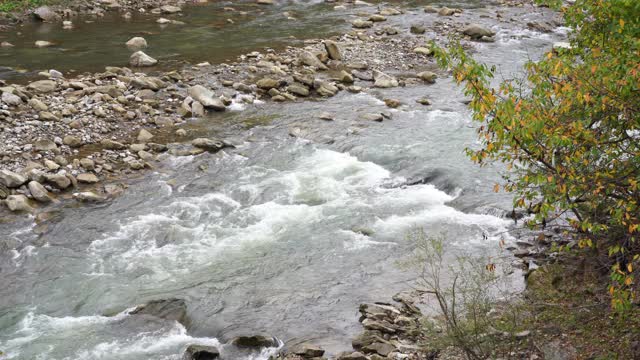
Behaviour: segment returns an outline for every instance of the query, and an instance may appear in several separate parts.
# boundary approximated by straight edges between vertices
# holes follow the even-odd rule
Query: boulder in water
[[[229,147],[233,147],[232,145],[224,141],[219,139],[207,138],[197,138],[192,141],[192,145],[197,148],[205,150],[211,152],[216,152],[224,148]]]
[[[141,51],[136,51],[136,52],[132,54],[129,60],[130,65],[136,67],[143,67],[156,65],[158,61]]]
[[[216,111],[224,111],[226,108],[223,102],[219,98],[215,97],[215,94],[210,90],[201,85],[194,85],[188,89],[188,95],[201,104],[206,108],[212,109]]]
[[[245,348],[256,348],[256,349],[268,347],[275,347],[279,346],[279,341],[274,337],[266,335],[255,335],[251,336],[239,336],[232,339],[230,343],[238,347]]]
[[[129,313],[133,315],[148,315],[163,319],[176,321],[187,327],[190,321],[187,315],[187,309],[186,302],[182,299],[171,298],[173,299],[169,299],[153,300],[143,305],[140,305]]]
[[[16,212],[30,212],[34,209],[28,204],[28,198],[24,195],[20,194],[18,195],[11,195],[6,198],[5,203],[10,210]]]
[[[294,346],[289,349],[289,352],[306,358],[314,358],[323,356],[325,351],[321,348],[319,346],[307,343],[303,343]]]
[[[473,24],[468,26],[463,29],[463,34],[468,36],[476,40],[486,36],[486,37],[490,37],[496,34],[492,31],[488,29],[476,24]]]
[[[397,80],[397,79],[380,71],[375,70],[373,73],[374,83],[374,87],[382,88],[386,88],[397,87],[399,84]]]
[[[182,360],[209,360],[218,359],[220,355],[219,351],[216,347],[212,346],[200,345],[189,345],[185,351],[183,355]]]
[[[28,183],[28,188],[30,192],[34,199],[40,202],[49,202],[52,200],[51,199],[48,192],[44,187],[43,185],[36,181],[32,181]]]
[[[126,46],[131,49],[139,49],[146,48],[148,45],[146,40],[142,37],[134,37],[132,38],[126,42]]]

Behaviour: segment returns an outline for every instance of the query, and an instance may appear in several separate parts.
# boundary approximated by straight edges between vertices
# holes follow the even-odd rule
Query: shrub
[[[451,68],[456,81],[464,84],[464,92],[472,98],[473,117],[479,124],[478,136],[482,141],[481,149],[467,151],[472,160],[482,165],[491,161],[504,162],[509,170],[505,177],[504,190],[515,192],[514,206],[535,210],[535,224],[542,224],[558,218],[566,219],[566,230],[578,234],[579,246],[593,248],[595,253],[608,255],[612,281],[609,287],[614,310],[625,310],[635,300],[637,283],[634,277],[634,264],[638,259],[639,247],[637,243],[640,219],[640,91],[640,0],[577,0],[574,5],[562,8],[567,26],[571,28],[570,48],[550,51],[539,61],[526,63],[526,80],[523,84],[507,80],[494,89],[489,83],[495,72],[484,64],[479,64],[464,52],[459,44],[453,44],[446,50],[433,46],[440,65]],[[546,1],[556,7],[561,1]]]

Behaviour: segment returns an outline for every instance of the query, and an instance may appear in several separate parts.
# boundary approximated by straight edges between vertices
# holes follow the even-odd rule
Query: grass
[[[61,1],[49,0],[0,0],[0,12],[4,13],[8,13],[12,12],[25,10],[31,8],[60,2]]]

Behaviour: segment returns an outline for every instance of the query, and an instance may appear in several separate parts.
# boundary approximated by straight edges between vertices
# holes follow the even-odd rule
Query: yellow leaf
[[[493,188],[493,191],[497,193],[497,191],[498,193],[500,189],[500,185],[499,184],[495,184]]]
[[[620,19],[619,21],[621,29],[622,28],[624,28],[625,23],[623,19]]]
[[[627,269],[629,273],[632,273],[633,271],[633,267],[631,263],[630,262],[627,266]]]

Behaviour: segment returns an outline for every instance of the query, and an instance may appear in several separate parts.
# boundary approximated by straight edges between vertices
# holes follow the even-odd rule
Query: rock
[[[419,78],[426,82],[430,84],[432,84],[436,82],[437,76],[435,73],[429,71],[425,71],[417,74],[418,78]]]
[[[0,183],[9,188],[16,188],[22,185],[27,182],[27,178],[22,175],[6,169],[2,169],[0,172]]]
[[[344,70],[341,70],[337,77],[337,80],[343,83],[349,83],[349,84],[354,82],[353,76],[351,74]]]
[[[10,211],[17,212],[30,212],[34,209],[29,205],[28,198],[24,195],[20,194],[18,195],[10,195],[4,200],[6,204]]]
[[[220,355],[219,351],[216,347],[212,346],[200,345],[189,345],[185,351],[183,355],[182,360],[209,360],[218,359]]]
[[[172,23],[172,21],[168,19],[164,18],[160,18],[155,21],[159,24],[167,24]]]
[[[431,101],[427,98],[421,98],[417,100],[418,103],[426,106],[431,105]]]
[[[138,134],[137,139],[138,142],[145,143],[151,140],[154,136],[148,131],[144,129],[141,129]]]
[[[301,51],[299,58],[300,62],[308,66],[314,67],[314,68],[322,70],[326,70],[328,69],[326,65],[325,65],[319,60],[317,56],[308,51]]]
[[[379,11],[380,15],[387,16],[399,15],[403,13],[399,10],[395,8],[392,8],[388,7],[381,10]]]
[[[42,140],[38,140],[33,144],[35,150],[41,152],[50,151],[54,151],[58,150],[58,148],[54,141],[47,139],[40,139]]]
[[[368,20],[372,22],[382,22],[387,20],[387,18],[385,16],[377,14],[374,14],[370,16]]]
[[[81,167],[87,170],[94,170],[95,168],[95,163],[93,160],[86,158],[84,158],[80,160],[80,163]]]
[[[72,29],[73,27],[73,23],[70,21],[66,20],[64,21],[63,22],[63,29]]]
[[[182,299],[171,298],[171,299],[152,300],[145,304],[138,306],[128,314],[135,315],[148,315],[167,320],[176,321],[188,328],[190,321],[187,315],[187,309],[186,302]]]
[[[438,9],[437,9],[434,7],[429,5],[424,7],[424,12],[427,13],[438,13]]]
[[[4,185],[1,182],[0,185],[0,199],[6,199],[11,193],[9,189]]]
[[[295,95],[306,97],[310,94],[309,90],[306,86],[299,84],[293,83],[295,84],[292,84],[287,87],[287,91]]]
[[[4,41],[0,43],[0,47],[5,48],[9,48],[14,47],[14,45],[8,42]]]
[[[48,73],[49,73],[50,78],[57,79],[63,79],[64,77],[64,75],[60,72],[54,69],[50,69]]]
[[[274,88],[278,88],[280,86],[280,82],[281,81],[270,78],[263,78],[259,80],[258,80],[256,84],[258,88],[265,90],[269,90]]]
[[[2,102],[10,106],[17,106],[22,104],[22,100],[19,96],[12,94],[8,92],[3,92],[1,98]]]
[[[194,101],[191,105],[191,107],[192,115],[195,116],[201,117],[205,115],[205,113],[204,106],[198,101]]]
[[[64,144],[72,148],[76,148],[81,147],[83,143],[81,138],[75,136],[69,135],[68,135],[63,138],[63,144]]]
[[[352,26],[359,29],[370,28],[373,26],[373,22],[371,21],[360,19],[356,19],[352,21]]]
[[[374,87],[382,88],[386,88],[397,87],[399,84],[397,80],[393,77],[382,72],[377,70],[374,70],[373,74],[374,82]]]
[[[39,116],[39,120],[44,121],[59,121],[59,118],[52,113],[47,111],[41,111],[38,116]]]
[[[41,21],[50,22],[58,20],[59,16],[50,8],[47,6],[42,6],[35,9],[32,14],[36,19]]]
[[[337,60],[338,61],[342,60],[342,55],[340,50],[336,42],[329,40],[325,40],[324,43],[325,49],[329,58],[333,60]]]
[[[363,327],[366,329],[371,330],[375,330],[380,331],[384,333],[388,333],[392,334],[396,332],[396,329],[389,323],[383,320],[374,320],[370,318],[368,318],[363,321],[362,322]]]
[[[48,192],[44,187],[43,185],[36,181],[32,181],[28,183],[28,188],[30,192],[34,199],[40,202],[46,203],[51,201],[51,199]]]
[[[125,145],[119,142],[109,139],[103,139],[100,143],[105,149],[110,150],[123,150],[127,147]]]
[[[132,38],[126,42],[126,46],[131,49],[142,49],[147,47],[148,45],[146,40],[142,37],[134,37]]]
[[[418,47],[413,49],[413,52],[417,54],[422,55],[428,56],[432,55],[432,51],[428,48],[424,47]]]
[[[558,339],[545,344],[540,344],[539,347],[544,355],[543,359],[550,360],[566,360],[579,359],[578,354],[575,348],[569,344]]]
[[[455,14],[457,10],[446,7],[442,7],[438,12],[439,15],[442,16],[451,16]]]
[[[376,353],[382,356],[386,356],[390,353],[396,349],[393,345],[386,343],[374,343],[363,347],[362,350],[366,353]]]
[[[168,14],[172,14],[176,13],[181,12],[181,8],[177,6],[169,5],[165,5],[160,8],[162,12]]]
[[[57,188],[62,190],[68,188],[71,184],[71,180],[64,175],[62,174],[46,174],[45,178],[47,182],[53,185]]]
[[[274,4],[274,0],[256,0],[257,4],[264,5],[272,5]]]
[[[188,93],[192,98],[200,103],[203,107],[212,109],[216,111],[224,111],[226,108],[223,102],[218,98],[216,98],[214,93],[208,89],[200,85],[196,85],[188,88]]]
[[[51,42],[42,40],[38,40],[36,41],[35,41],[34,45],[39,48],[48,47],[55,45]]]
[[[27,89],[40,93],[48,93],[53,92],[56,88],[56,82],[52,80],[39,80],[28,84]]]
[[[334,119],[333,115],[327,112],[324,112],[319,115],[319,119],[321,119],[327,121],[333,121]]]
[[[426,32],[426,28],[420,25],[411,25],[410,30],[411,33],[414,34],[423,34]]]
[[[306,358],[312,358],[324,356],[323,355],[325,351],[319,347],[315,345],[307,343],[303,343],[294,346],[288,350],[289,352]]]
[[[30,105],[34,110],[41,111],[46,111],[48,110],[48,106],[44,103],[38,99],[34,98],[32,98],[28,101],[28,105]]]
[[[102,196],[90,191],[85,192],[75,193],[74,192],[73,196],[76,200],[84,202],[101,202],[106,200],[106,197]]]
[[[485,36],[488,37],[495,35],[496,34],[492,31],[488,29],[476,24],[473,24],[468,26],[463,29],[463,34],[477,40]]]
[[[395,99],[384,99],[385,105],[391,108],[396,108],[400,106],[401,104],[401,102],[399,100]]]
[[[316,80],[315,82],[314,80],[314,87],[319,95],[323,96],[324,97],[330,97],[335,95],[339,90],[339,88],[327,81],[320,80]]]
[[[383,120],[383,115],[378,113],[366,113],[368,114],[364,114],[360,115],[360,118],[364,120],[371,121],[382,122]]]
[[[197,138],[192,140],[191,144],[195,147],[201,149],[211,152],[216,152],[224,148],[229,147],[233,147],[233,146],[219,139],[201,138]]]
[[[53,161],[46,159],[45,158],[44,163],[45,167],[49,170],[51,171],[55,171],[59,169],[60,167],[61,166],[57,163]]]
[[[252,336],[239,336],[232,339],[230,343],[238,347],[245,348],[255,348],[276,347],[280,345],[278,340],[272,336],[262,335],[256,335]]]
[[[350,353],[342,354],[338,357],[338,360],[368,360],[366,356],[363,354],[359,352],[354,352]]]
[[[82,173],[77,176],[77,181],[81,183],[92,184],[99,182],[99,180],[96,175],[95,175],[91,173]]]
[[[156,65],[158,61],[141,51],[136,51],[136,52],[132,54],[129,60],[129,64],[132,66],[137,67],[144,67]]]

